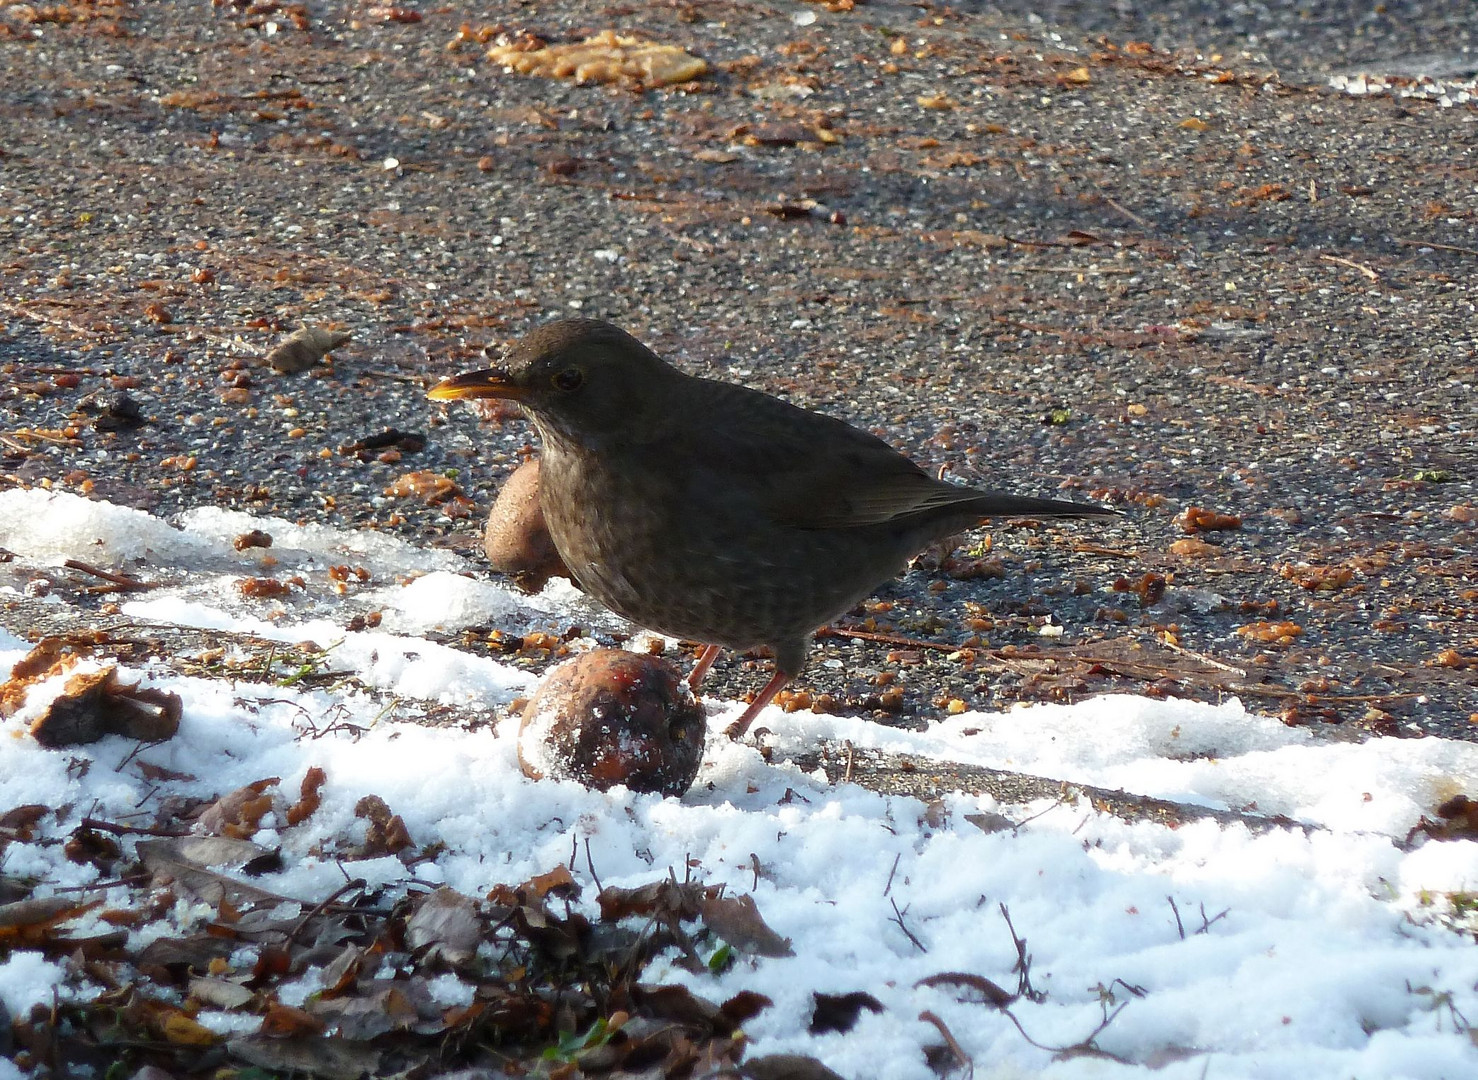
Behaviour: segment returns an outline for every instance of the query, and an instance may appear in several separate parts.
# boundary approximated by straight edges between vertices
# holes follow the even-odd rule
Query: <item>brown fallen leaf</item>
[[[192,1046],[201,1047],[213,1045],[220,1037],[180,1010],[170,1010],[163,1018],[159,1025],[160,1032],[168,1043],[178,1046]]]
[[[1295,583],[1306,590],[1317,592],[1336,591],[1343,588],[1353,580],[1354,570],[1347,566],[1332,567],[1299,563],[1297,564],[1282,564],[1279,568],[1280,576]]]
[[[263,530],[253,529],[234,538],[233,545],[235,550],[242,551],[252,548],[271,548],[273,541],[271,535]]]
[[[296,826],[311,817],[321,804],[320,789],[326,781],[326,773],[322,768],[315,766],[307,770],[300,787],[300,799],[286,810],[286,819],[289,826]]]
[[[212,868],[218,866],[241,867],[269,853],[267,849],[245,840],[212,836],[185,837],[140,841],[136,850],[145,867],[160,881],[172,881],[178,890],[194,895],[208,903],[218,905],[224,900],[240,910],[258,904],[274,905],[288,899],[239,880]]]
[[[705,897],[699,905],[703,922],[719,937],[739,951],[761,956],[781,957],[794,955],[790,940],[777,934],[764,922],[752,897],[748,895]]]
[[[541,900],[548,895],[553,894],[571,899],[577,898],[581,890],[567,866],[562,864],[547,873],[536,875],[527,882],[525,888],[529,896]]]
[[[346,859],[367,859],[389,854],[396,854],[413,844],[408,831],[401,817],[392,813],[388,805],[378,796],[371,794],[361,798],[355,805],[355,816],[368,820],[369,828],[364,842],[345,854]]]
[[[238,982],[224,978],[204,976],[195,976],[190,978],[188,986],[189,996],[198,1002],[212,1008],[230,1011],[244,1008],[252,1003],[256,995],[253,991]]]
[[[102,901],[84,902],[71,897],[50,897],[21,900],[0,906],[0,943],[8,951],[13,948],[37,947],[58,936],[54,931],[57,926],[98,906]]]
[[[1276,622],[1263,620],[1247,624],[1237,628],[1235,633],[1255,641],[1271,645],[1286,646],[1291,645],[1297,636],[1303,633],[1303,627],[1289,621]]]
[[[67,680],[61,693],[30,726],[31,735],[43,746],[53,748],[91,743],[112,733],[146,742],[162,741],[175,735],[182,716],[182,700],[173,693],[139,687],[137,683],[124,683],[118,678],[117,665],[96,671],[78,673]]]
[[[261,1068],[284,1073],[294,1073],[330,1080],[358,1080],[366,1074],[375,1075],[380,1065],[382,1052],[366,1044],[336,1039],[307,1036],[280,1038],[264,1035],[250,1035],[230,1039],[226,1046],[231,1056]]]
[[[332,1027],[334,1035],[341,1039],[363,1041],[377,1038],[389,1032],[414,1028],[422,1035],[437,1030],[441,1011],[434,1003],[424,979],[418,976],[410,979],[394,981],[377,979],[361,987],[359,994],[330,998],[315,997],[309,1000],[305,1008],[314,1016]]]
[[[854,1027],[863,1009],[879,1014],[884,1012],[884,1006],[870,994],[860,991],[834,995],[813,991],[813,1014],[807,1030],[813,1035],[831,1032],[848,1032]]]
[[[841,1076],[814,1058],[802,1055],[784,1054],[773,1054],[747,1060],[741,1067],[742,1075],[753,1080],[844,1080]]]
[[[98,641],[90,636],[55,635],[44,637],[20,660],[12,667],[9,678],[0,688],[0,716],[12,715],[22,707],[31,685],[53,675],[61,673],[83,656],[90,655]]]
[[[943,972],[919,980],[913,985],[940,988],[951,988],[955,990],[957,1000],[964,1002],[974,1001],[1002,1008],[1016,1000],[1017,995],[1008,992],[992,981],[982,976],[961,972]]]
[[[141,971],[156,969],[178,970],[180,974],[207,969],[213,961],[222,961],[236,951],[239,943],[209,934],[199,934],[186,938],[160,938],[151,942],[138,953],[134,961]]]
[[[279,784],[279,778],[271,777],[246,785],[221,797],[204,810],[197,819],[197,830],[208,835],[247,839],[256,833],[265,814],[273,809],[274,796],[267,790]]]
[[[617,921],[628,916],[657,917],[662,921],[678,920],[683,921],[696,919],[700,913],[699,904],[705,892],[704,886],[692,883],[683,884],[671,879],[664,879],[634,888],[606,887],[597,897],[602,921]]]
[[[0,816],[0,844],[13,840],[28,842],[35,836],[34,827],[52,808],[41,804],[27,804],[11,809]]]
[[[483,936],[483,929],[475,901],[453,889],[444,886],[425,896],[406,925],[406,941],[412,950],[428,949],[454,965],[463,963],[472,958]]]
[[[323,1020],[303,1009],[285,1005],[279,1002],[273,1002],[268,1007],[259,1030],[261,1034],[277,1037],[285,1037],[322,1034],[326,1027]]]

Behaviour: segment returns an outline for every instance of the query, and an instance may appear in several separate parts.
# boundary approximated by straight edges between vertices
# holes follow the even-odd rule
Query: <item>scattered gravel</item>
[[[288,5],[70,4],[73,21],[38,21],[38,8],[0,4],[0,251],[0,484],[47,484],[165,513],[208,504],[395,533],[460,550],[478,570],[481,522],[501,480],[533,450],[524,421],[430,405],[424,389],[537,323],[569,313],[611,317],[685,369],[747,383],[862,425],[970,483],[1110,500],[1127,512],[1122,524],[992,529],[952,571],[920,566],[852,619],[901,642],[823,640],[802,682],[843,709],[916,724],[952,709],[1124,689],[1213,698],[1227,694],[1331,731],[1471,734],[1478,709],[1475,411],[1478,117],[1467,81],[1474,32],[1464,5],[1388,3],[1372,14],[1335,4],[1077,4],[1004,5],[634,4],[607,11],[560,0],[535,6],[310,4],[299,28]],[[687,89],[645,90],[508,74],[483,56],[499,37],[574,40],[611,27],[686,47],[711,73]],[[302,324],[354,335],[319,367],[279,376],[264,358]],[[1187,534],[1176,519],[1190,506],[1241,518],[1240,528]],[[732,661],[715,673],[720,690],[754,686],[759,673]],[[1423,71],[1394,61],[1426,52],[1447,58]]]

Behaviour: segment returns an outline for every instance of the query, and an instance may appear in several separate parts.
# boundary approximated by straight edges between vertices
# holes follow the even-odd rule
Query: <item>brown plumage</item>
[[[577,318],[541,326],[511,348],[501,366],[457,376],[430,391],[435,400],[499,396],[517,401],[533,419],[543,442],[539,495],[553,542],[580,586],[620,615],[645,628],[708,645],[692,678],[696,686],[721,646],[742,650],[766,644],[775,656],[776,675],[728,732],[737,739],[784,683],[800,672],[813,633],[864,598],[927,544],[992,516],[1108,516],[1116,512],[1096,506],[983,491],[939,481],[873,435],[749,388],[683,374],[615,325]]]

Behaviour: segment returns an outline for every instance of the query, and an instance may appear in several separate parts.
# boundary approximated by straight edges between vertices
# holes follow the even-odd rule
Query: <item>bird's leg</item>
[[[706,644],[701,650],[698,659],[687,680],[690,690],[696,692],[704,678],[719,654],[721,646],[714,644]]]
[[[778,692],[791,680],[792,676],[777,669],[769,681],[737,720],[726,729],[726,733],[730,739],[736,741],[743,737],[760,711],[769,704]]]

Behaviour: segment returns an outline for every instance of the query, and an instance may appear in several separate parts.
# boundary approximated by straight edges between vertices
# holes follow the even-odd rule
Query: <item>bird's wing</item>
[[[742,487],[746,503],[775,523],[802,529],[846,528],[880,524],[908,515],[976,501],[982,493],[939,481],[878,438],[834,418],[803,410],[767,395],[730,384],[708,382],[712,399],[690,419],[704,427],[704,438],[691,440],[701,458],[690,463],[703,475],[722,478],[732,487]]]

